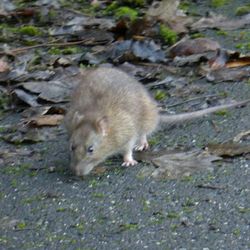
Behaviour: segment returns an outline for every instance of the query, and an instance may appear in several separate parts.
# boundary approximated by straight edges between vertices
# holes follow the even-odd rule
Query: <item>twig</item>
[[[215,186],[208,184],[199,184],[195,186],[199,188],[214,189],[212,190],[221,189],[225,189],[225,187],[219,186]]]
[[[5,51],[1,51],[0,54],[1,55],[8,53],[13,54],[17,54],[25,51],[28,50],[36,48],[45,47],[50,47],[55,46],[59,47],[75,45],[81,44],[86,42],[90,40],[91,39],[86,39],[84,40],[71,42],[59,43],[47,43],[41,44],[30,46],[14,49],[10,50],[6,52]]]

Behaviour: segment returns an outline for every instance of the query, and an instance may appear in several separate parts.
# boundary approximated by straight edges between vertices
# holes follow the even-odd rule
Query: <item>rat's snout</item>
[[[88,175],[95,166],[93,163],[87,162],[84,160],[82,160],[76,164],[72,165],[71,164],[71,169],[76,176],[81,176]]]

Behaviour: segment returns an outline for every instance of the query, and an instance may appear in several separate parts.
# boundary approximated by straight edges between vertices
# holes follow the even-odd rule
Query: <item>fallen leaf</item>
[[[217,15],[213,14],[209,17],[203,17],[198,21],[194,23],[191,25],[191,29],[194,31],[200,31],[208,29],[213,29],[215,28],[225,30],[234,30],[248,26],[250,23],[250,14],[242,16],[241,18],[235,19],[234,20],[230,19],[230,20],[225,17],[221,15]]]
[[[241,140],[249,137],[250,140],[250,130],[246,131],[240,133],[233,138],[233,142],[237,142],[241,141]]]
[[[142,61],[159,62],[164,62],[166,61],[165,54],[158,45],[157,46],[153,40],[134,41],[132,40],[124,40],[126,41],[117,42],[112,45],[110,49],[109,48],[107,52],[105,52],[106,57],[111,59],[115,62],[133,61],[144,60]]]
[[[26,118],[29,118],[37,116],[50,115],[57,114],[64,115],[66,112],[65,108],[57,106],[43,106],[39,107],[31,107],[26,109],[22,112],[22,116]]]
[[[1,136],[5,141],[10,143],[18,145],[24,143],[35,143],[39,142],[44,141],[46,140],[46,136],[41,132],[37,129],[30,129],[24,132],[19,130],[11,132],[6,135]]]
[[[224,49],[219,49],[215,57],[210,59],[209,64],[210,64],[210,68],[213,70],[219,69],[224,67],[228,68],[232,68],[248,66],[250,65],[250,56],[246,56],[242,55],[238,52],[234,52],[228,51]]]
[[[212,170],[212,162],[220,160],[221,158],[217,156],[212,155],[205,151],[197,150],[192,150],[190,151],[174,152],[164,151],[160,153],[160,157],[157,153],[155,156],[151,154],[151,155],[146,156],[147,161],[149,161],[153,163],[155,167],[149,166],[142,168],[138,175],[139,177],[151,176],[158,179],[176,179],[191,175],[193,173],[199,171]]]
[[[106,172],[108,168],[105,166],[100,165],[96,166],[93,170],[93,174],[96,175],[102,174]]]
[[[82,16],[80,17],[76,17],[69,21],[66,25],[67,26],[81,26],[85,28],[90,28],[97,27],[101,30],[109,30],[116,26],[114,20],[107,18],[98,18],[92,17]]]
[[[0,59],[0,74],[6,72],[8,72],[10,69],[10,67],[7,62],[4,61]]]
[[[20,84],[23,88],[29,91],[38,95],[37,97],[46,101],[57,103],[68,101],[73,87],[72,85],[71,87],[71,83],[66,83],[59,81],[47,81],[49,82],[41,81],[31,81],[29,82],[24,82]]]
[[[79,40],[79,41],[83,40],[87,41],[85,43],[86,45],[103,44],[110,43],[114,40],[114,36],[112,33],[102,29],[101,30],[97,29],[90,29],[79,32],[75,32],[70,40],[70,41],[74,40],[75,41]]]
[[[243,67],[239,68],[222,68],[210,71],[207,73],[204,72],[208,81],[219,83],[219,82],[230,81],[235,81],[233,82],[244,80],[242,79],[249,78],[250,76],[250,67]]]
[[[212,51],[208,52],[199,54],[195,54],[187,56],[178,56],[174,57],[173,61],[174,65],[180,67],[195,64],[205,62],[209,60],[213,57],[214,57],[214,52]]]
[[[152,5],[149,8],[146,14],[147,17],[152,20],[159,20],[164,23],[166,24],[173,30],[177,33],[187,33],[188,31],[189,30],[185,27],[193,22],[193,20],[191,17],[187,17],[182,10],[178,8],[180,1],[178,0],[165,0],[161,1],[153,1]]]
[[[228,143],[216,144],[208,144],[207,147],[208,152],[209,152],[212,154],[220,156],[225,156],[229,157],[238,156],[244,154],[250,153],[250,146],[248,145],[244,145],[239,143],[233,142],[226,142]]]
[[[37,96],[35,95],[31,95],[33,94],[28,93],[21,89],[15,89],[12,93],[14,97],[15,98],[16,98],[22,101],[32,107],[37,107],[41,105],[37,102]]]
[[[30,119],[27,121],[27,125],[32,126],[38,126],[36,127],[45,126],[54,126],[59,125],[62,121],[64,117],[64,115],[59,115],[53,114],[55,115],[47,115],[34,117]]]
[[[8,216],[4,216],[6,217],[2,217],[0,220],[1,230],[13,230],[16,226],[19,222],[20,223],[21,220],[12,218]]]
[[[244,57],[240,58],[230,61],[230,60],[226,63],[226,67],[229,68],[241,67],[248,66],[250,65],[250,57],[248,56],[249,57]]]
[[[210,68],[213,70],[219,69],[225,66],[225,65],[228,60],[229,56],[226,50],[222,49],[219,49],[217,52],[216,57],[211,59],[210,58],[209,65],[210,63]]]
[[[166,22],[173,20],[177,14],[177,12],[180,0],[164,0],[162,1],[153,1],[152,5],[149,8],[147,12],[147,15],[148,17],[157,18]]]
[[[210,51],[215,51],[219,49],[220,47],[219,43],[213,40],[206,38],[198,38],[196,39],[189,39],[179,42],[171,47],[169,50],[169,55],[174,58],[174,57],[179,56],[186,56],[195,54],[199,54]]]

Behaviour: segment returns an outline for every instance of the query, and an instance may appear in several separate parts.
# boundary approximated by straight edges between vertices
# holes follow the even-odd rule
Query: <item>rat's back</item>
[[[79,85],[74,91],[70,109],[73,114],[76,110],[80,113],[85,114],[89,113],[108,116],[111,123],[115,130],[119,123],[125,123],[133,129],[135,129],[137,134],[141,130],[146,130],[146,133],[151,133],[155,128],[158,122],[158,114],[156,104],[150,96],[146,89],[136,80],[123,71],[113,68],[100,67],[96,69],[88,71]]]

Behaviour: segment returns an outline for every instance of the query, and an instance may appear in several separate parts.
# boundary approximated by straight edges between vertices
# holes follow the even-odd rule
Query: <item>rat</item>
[[[160,114],[156,102],[150,95],[146,88],[135,79],[126,73],[115,68],[109,68],[101,67],[96,69],[88,70],[83,79],[73,92],[69,109],[65,117],[65,125],[69,135],[70,155],[71,160],[70,167],[76,176],[83,176],[89,174],[93,168],[103,161],[108,157],[119,153],[123,155],[123,161],[122,166],[132,166],[138,163],[133,157],[133,149],[141,151],[149,148],[147,136],[154,132],[160,122],[172,124],[198,118],[213,112],[246,104],[250,99],[245,101],[217,106],[192,112],[174,115],[164,115]]]

